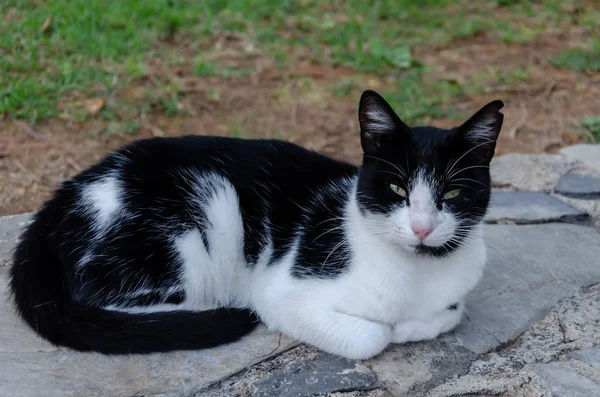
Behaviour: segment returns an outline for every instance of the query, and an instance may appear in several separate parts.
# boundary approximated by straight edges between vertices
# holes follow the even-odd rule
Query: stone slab
[[[600,145],[596,144],[581,144],[562,148],[559,153],[563,154],[572,159],[577,160],[583,163],[600,171]]]
[[[21,228],[28,224],[33,214],[24,214],[0,217],[0,266],[6,266],[9,262],[11,251],[15,247]]]
[[[595,347],[593,348],[584,349],[571,352],[567,356],[570,358],[582,361],[595,367],[600,367],[600,347]]]
[[[504,222],[521,224],[545,223],[550,222],[575,222],[584,220],[588,215],[584,212],[569,205],[556,198],[541,192],[517,191],[493,191],[489,208],[485,218],[485,222],[490,223],[500,223]]]
[[[493,159],[490,165],[490,171],[492,182],[492,186],[517,190],[536,191],[543,191],[550,192],[554,187],[561,176],[569,172],[576,172],[587,175],[600,176],[600,169],[593,168],[575,159],[564,155],[546,154],[507,154]]]
[[[380,381],[393,396],[418,396],[425,395],[427,391],[437,386],[447,379],[467,371],[471,361],[478,356],[467,349],[459,346],[455,343],[448,344],[439,340],[428,342],[413,343],[402,345],[392,345],[382,354],[370,360],[367,365],[377,374]]]
[[[469,296],[465,319],[451,337],[459,344],[476,353],[485,353],[515,338],[560,301],[579,288],[600,282],[600,231],[594,228],[576,225],[551,223],[540,225],[512,226],[496,225],[487,227],[485,237],[488,247],[488,261],[482,281]]]
[[[600,199],[600,178],[572,173],[569,173],[561,176],[555,188],[556,193],[569,197],[583,199]]]
[[[535,371],[545,382],[548,385],[553,397],[588,397],[600,395],[600,379],[596,382],[580,373],[568,363],[562,362],[553,362],[551,363],[537,365]]]
[[[181,396],[188,395],[214,382],[231,375],[292,346],[296,342],[260,328],[237,343],[206,350],[145,355],[109,356],[93,353],[79,353],[65,349],[50,351],[19,351],[3,352],[0,356],[0,395],[31,397],[40,396],[40,390],[44,390],[44,396],[53,397],[131,396],[135,395],[152,396]],[[0,330],[0,338],[5,338],[4,330]],[[30,333],[28,329],[22,328],[23,334]]]
[[[572,350],[587,351],[600,344],[600,329],[598,322],[600,311],[600,283],[592,286],[581,288],[555,306],[514,340],[486,354],[481,355],[469,364],[467,372],[448,378],[441,384],[423,394],[428,397],[489,396],[529,397],[534,396],[567,396],[571,394],[557,394],[557,388],[571,382],[576,385],[582,383],[592,390],[597,389],[588,396],[600,396],[600,385],[594,387],[588,380],[597,383],[600,379],[600,367],[594,367],[582,361],[568,359]],[[548,372],[552,372],[552,367],[540,377],[540,366],[553,362],[563,364],[568,371],[561,380],[553,379],[547,382]]]
[[[314,359],[297,361],[265,378],[255,382],[252,386],[252,397],[269,397],[273,396],[284,397],[300,397],[316,395],[323,395],[327,393],[351,391],[364,391],[376,389],[377,383],[377,377],[365,366],[357,362],[334,356],[326,353],[322,353]]]
[[[577,199],[563,196],[558,194],[555,194],[552,196],[578,209],[583,212],[587,213],[590,218],[587,223],[591,224],[600,229],[600,200]]]
[[[0,268],[0,363],[4,353],[19,352],[41,352],[56,351],[57,348],[39,337],[25,326],[17,316],[16,312],[11,299],[8,293],[8,267]],[[2,394],[2,389],[0,385],[0,397]],[[2,376],[0,370],[0,380]]]

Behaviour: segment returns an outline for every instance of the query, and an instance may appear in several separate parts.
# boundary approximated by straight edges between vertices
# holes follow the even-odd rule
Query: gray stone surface
[[[583,199],[596,199],[600,198],[600,178],[572,173],[569,173],[561,176],[555,188],[556,193],[569,197]]]
[[[581,374],[568,363],[562,362],[554,362],[550,363],[537,365],[535,369],[537,374],[545,381],[553,396],[562,397],[583,397],[598,396],[600,392],[600,383],[595,382],[591,379]]]
[[[490,206],[484,220],[488,223],[504,223],[502,222],[521,224],[543,223],[550,222],[575,222],[584,220],[588,215],[584,212],[569,205],[554,197],[544,193],[539,192],[519,191],[493,191]]]
[[[542,225],[512,226],[488,226],[485,238],[488,244],[489,257],[482,281],[470,295],[467,305],[468,320],[462,322],[456,332],[455,337],[458,343],[476,353],[484,353],[513,339],[560,301],[577,289],[600,281],[600,232],[596,229],[582,226],[566,224],[546,224]]]
[[[298,361],[305,361],[314,359],[322,353],[319,350],[311,346],[305,345],[300,345],[282,353],[268,360],[263,361],[247,369],[213,384],[206,388],[199,390],[191,396],[196,397],[211,397],[234,396],[251,396],[253,385],[260,380],[265,379]]]
[[[596,169],[574,158],[568,157],[564,155],[542,154],[509,154],[493,158],[490,167],[492,186],[517,190],[545,191],[550,192],[554,187],[561,176],[569,172],[575,172],[587,175],[600,176],[600,169]]]
[[[466,372],[470,364],[478,355],[454,343],[447,343],[438,340],[426,343],[413,343],[405,345],[397,345],[389,347],[384,353],[370,360],[367,365],[378,375],[380,381],[392,395],[399,396],[424,395],[426,391],[439,385],[446,379]]]
[[[19,230],[29,222],[32,214],[24,214],[18,215],[0,217],[0,266],[4,266],[8,264],[11,250],[13,249],[17,241]]]
[[[44,396],[52,397],[85,396],[116,396],[149,395],[182,396],[187,395],[282,351],[295,344],[292,340],[285,338],[261,328],[237,343],[212,349],[194,352],[178,352],[162,354],[121,356],[107,356],[91,353],[81,353],[55,348],[39,340],[41,348],[36,351],[31,331],[18,322],[14,330],[6,330],[3,322],[0,331],[2,350],[0,357],[0,396],[40,396],[40,390],[44,390]],[[17,332],[21,333],[23,343],[19,343]]]
[[[578,144],[580,145],[575,145],[564,148],[559,151],[560,153],[565,155],[571,159],[577,160],[587,165],[595,168],[600,171],[600,145],[596,144]]]
[[[584,350],[600,345],[600,286],[584,288],[600,282],[600,232],[596,229],[578,225],[549,223],[523,226],[491,225],[486,227],[485,237],[489,247],[489,261],[482,282],[469,297],[465,318],[457,330],[432,341],[391,347],[378,357],[359,364],[325,355],[310,347],[302,346],[273,357],[294,345],[294,341],[260,330],[236,344],[198,352],[181,352],[143,356],[111,357],[56,348],[37,338],[14,314],[6,293],[5,282],[0,285],[0,369],[0,395],[21,396],[37,396],[42,389],[47,396],[128,396],[132,395],[163,396],[184,396],[262,395],[276,384],[291,395],[308,395],[312,392],[333,395],[363,395],[358,390],[371,388],[370,396],[401,395],[457,396],[462,394],[528,396],[527,389],[550,394],[551,388],[538,365],[570,358],[568,365],[583,379],[594,381],[597,368],[583,358],[592,355]],[[6,227],[2,231],[14,243],[15,232]],[[12,228],[19,226],[23,219],[11,218]],[[8,259],[9,248],[0,252],[0,260]],[[0,278],[9,270],[0,266]],[[577,349],[579,357],[565,355]],[[582,379],[578,386],[592,384]]]
[[[195,352],[179,352],[162,354],[121,356],[107,356],[90,353],[80,353],[64,350],[46,348],[41,351],[21,350],[17,345],[5,350],[0,354],[0,396],[39,396],[40,390],[44,390],[44,396],[52,397],[83,396],[119,396],[148,395],[181,396],[189,394],[284,350],[294,343],[290,340],[269,332],[264,329],[260,329],[237,343],[217,348]],[[5,332],[3,328],[0,332],[0,338],[5,338]],[[21,331],[24,335],[31,332],[23,327]]]
[[[312,395],[322,395],[326,393],[363,390],[362,391],[376,389],[377,379],[373,372],[360,363],[323,353],[313,359],[297,361],[268,377],[252,384],[252,397],[269,397],[273,396],[286,397],[300,397]]]
[[[590,217],[590,224],[594,225],[600,229],[600,199],[595,200],[583,199],[577,199],[563,196],[558,194],[555,194],[552,196],[578,209],[583,212],[587,213]]]
[[[532,324],[524,333],[507,344],[488,353],[471,362],[467,372],[448,379],[423,395],[431,397],[445,397],[491,395],[499,395],[509,397],[554,396],[569,396],[572,394],[560,394],[557,390],[572,383],[574,390],[579,388],[588,392],[587,396],[600,396],[600,385],[594,385],[600,378],[600,369],[579,360],[568,360],[569,352],[573,350],[586,350],[600,344],[600,285],[583,288],[563,300],[540,319]],[[555,367],[542,367],[545,364],[558,362],[565,365],[570,370],[560,378],[550,379],[547,376]]]
[[[567,356],[570,358],[582,361],[595,367],[600,367],[600,347],[595,347],[593,348],[584,349],[571,352]]]
[[[8,267],[0,268],[0,364],[2,362],[4,353],[19,352],[46,352],[55,351],[58,349],[40,338],[26,327],[17,316],[8,293],[7,284],[8,282],[7,277]],[[2,394],[2,389],[0,386],[0,397]],[[2,373],[0,370],[0,379],[2,379]]]

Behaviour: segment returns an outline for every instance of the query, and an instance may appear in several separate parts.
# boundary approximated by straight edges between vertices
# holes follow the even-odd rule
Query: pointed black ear
[[[408,130],[408,127],[403,123],[383,97],[373,91],[367,90],[361,96],[359,108],[359,120],[361,132],[361,144],[365,153],[372,154],[378,150],[391,136]]]
[[[474,145],[472,151],[483,161],[490,161],[493,156],[496,144],[502,125],[504,116],[500,111],[504,106],[503,102],[498,99],[487,104],[481,109],[459,128],[463,135],[464,139]]]

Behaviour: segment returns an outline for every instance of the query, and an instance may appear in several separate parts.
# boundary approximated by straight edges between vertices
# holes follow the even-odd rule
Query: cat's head
[[[382,239],[417,254],[439,256],[447,255],[463,244],[467,243],[470,230],[481,221],[487,209],[490,197],[490,180],[489,167],[503,120],[502,102],[498,100],[486,105],[461,126],[449,130],[432,127],[408,127],[381,96],[371,90],[362,94],[359,110],[361,140],[364,156],[358,179],[357,200],[360,211],[370,231]]]

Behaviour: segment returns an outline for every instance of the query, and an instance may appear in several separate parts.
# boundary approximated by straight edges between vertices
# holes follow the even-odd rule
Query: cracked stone
[[[504,223],[527,224],[553,222],[573,222],[585,220],[587,214],[547,194],[538,192],[510,191],[493,191],[490,206],[485,218],[486,223]]]
[[[365,391],[375,389],[377,385],[377,377],[363,364],[328,354],[323,353],[314,359],[298,361],[267,377],[256,382],[252,386],[252,397],[268,397],[272,396],[287,397],[300,397],[346,391]]]
[[[374,389],[376,390],[364,391],[338,392],[329,393],[325,396],[329,397],[392,397],[387,391],[379,389]]]
[[[380,380],[393,396],[405,396],[424,395],[426,391],[442,383],[446,379],[466,372],[471,361],[475,359],[477,355],[463,347],[438,341],[428,343],[413,343],[405,345],[396,345],[387,349],[385,353],[371,360],[368,365],[378,374]]]
[[[467,373],[454,378],[450,378],[444,383],[425,394],[430,397],[453,397],[461,395],[504,395],[514,397],[545,396],[570,396],[570,394],[552,394],[553,386],[546,381],[547,371],[540,375],[540,366],[573,357],[570,351],[575,350],[583,352],[581,357],[594,357],[593,348],[600,343],[600,328],[595,316],[600,308],[600,284],[583,288],[563,300],[544,317],[532,325],[514,340],[492,352],[482,355],[471,363]],[[579,364],[572,359],[567,367],[576,372],[575,382],[590,385],[586,380],[600,379],[600,368],[595,368],[584,359]],[[569,327],[577,330],[570,340],[566,334]],[[587,396],[600,395],[600,384],[593,393]],[[579,316],[584,308],[590,308],[585,315]],[[579,317],[579,321],[569,321]]]

